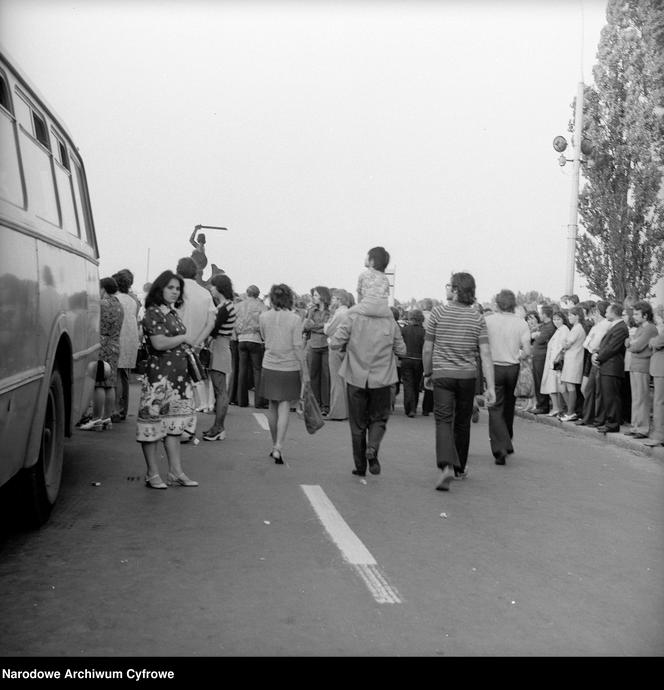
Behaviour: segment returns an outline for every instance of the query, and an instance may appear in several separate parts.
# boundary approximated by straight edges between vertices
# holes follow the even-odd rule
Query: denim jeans
[[[456,471],[465,471],[469,450],[471,421],[475,392],[476,379],[435,378],[433,382],[434,413],[436,429],[435,445],[437,466],[442,470],[447,466],[454,466]]]
[[[249,403],[248,391],[249,389],[249,368],[253,372],[254,394],[254,406],[258,408],[264,406],[264,402],[260,396],[260,379],[263,355],[263,344],[251,341],[238,341],[239,358],[238,395],[238,405],[241,407],[247,407]]]
[[[308,359],[310,375],[310,385],[322,412],[328,412],[330,404],[330,377],[328,355],[328,348],[309,348]]]

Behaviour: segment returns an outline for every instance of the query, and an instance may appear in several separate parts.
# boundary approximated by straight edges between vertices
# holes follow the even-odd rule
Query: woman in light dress
[[[330,407],[327,419],[341,421],[348,419],[346,388],[344,379],[339,376],[339,369],[345,356],[345,351],[339,350],[329,350],[328,360],[330,379]],[[354,305],[354,296],[349,292],[342,289],[333,289],[332,294],[331,311],[332,315],[331,319],[323,325],[323,332],[328,338],[332,337],[345,316],[349,308]]]
[[[551,402],[551,410],[547,416],[555,417],[560,414],[562,407],[562,399],[563,387],[561,381],[561,371],[553,369],[554,361],[562,349],[569,333],[569,329],[567,323],[565,314],[560,311],[556,311],[553,315],[552,320],[556,330],[547,345],[547,350],[541,384],[540,393],[544,395],[549,395]]]
[[[134,279],[133,273],[128,269],[123,269],[112,276],[117,282],[118,290],[116,296],[123,308],[124,316],[120,333],[120,349],[118,363],[118,376],[116,390],[116,410],[112,417],[112,422],[124,421],[128,415],[129,395],[129,380],[131,371],[136,365],[137,355],[140,343],[138,320],[139,301],[130,292]]]
[[[565,400],[567,413],[561,417],[561,421],[576,421],[578,418],[575,412],[577,401],[577,385],[581,383],[583,374],[584,352],[583,345],[586,335],[582,322],[584,318],[584,313],[581,307],[576,306],[569,310],[568,317],[571,329],[565,340],[562,349],[564,356],[564,363],[560,378],[564,389],[563,395]]]

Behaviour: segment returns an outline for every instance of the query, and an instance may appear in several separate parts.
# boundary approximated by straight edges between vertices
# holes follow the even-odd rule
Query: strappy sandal
[[[145,482],[145,487],[153,489],[167,489],[167,485],[164,483],[159,474],[156,474],[148,478],[146,475]]]

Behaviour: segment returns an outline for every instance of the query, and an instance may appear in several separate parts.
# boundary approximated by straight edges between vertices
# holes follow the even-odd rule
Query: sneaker
[[[89,430],[102,431],[104,427],[103,421],[100,417],[96,419],[92,419],[80,425],[80,430]]]
[[[579,417],[575,414],[574,413],[570,414],[564,415],[560,417],[561,421],[566,422],[577,421]]]
[[[223,440],[226,438],[226,434],[225,430],[219,432],[207,431],[203,436],[203,440],[208,441],[212,441]]]

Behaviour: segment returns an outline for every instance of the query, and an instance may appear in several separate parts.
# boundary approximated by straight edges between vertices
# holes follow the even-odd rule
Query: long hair
[[[231,279],[225,273],[219,273],[211,277],[210,282],[217,290],[220,294],[228,300],[232,300],[234,295],[233,287]]]
[[[129,290],[132,286],[134,281],[134,277],[132,272],[128,269],[122,269],[116,273],[112,276],[116,281],[119,292],[127,294]]]
[[[330,292],[328,288],[324,286],[317,286],[311,289],[311,295],[313,296],[314,291],[318,292],[321,300],[322,306],[324,310],[329,308],[331,301],[331,296]]]
[[[555,310],[552,315],[552,320],[555,316],[559,316],[566,327],[569,328],[569,323],[565,311],[561,310]]]
[[[474,278],[471,274],[462,272],[452,274],[451,285],[452,289],[457,289],[457,301],[462,304],[471,305],[475,302],[475,294],[476,286]]]
[[[161,273],[153,282],[147,295],[145,301],[145,307],[146,309],[152,306],[161,306],[167,304],[163,297],[163,291],[170,281],[175,279],[179,282],[180,288],[180,294],[179,299],[172,305],[176,308],[182,306],[184,299],[184,281],[182,277],[170,270],[166,270]]]

